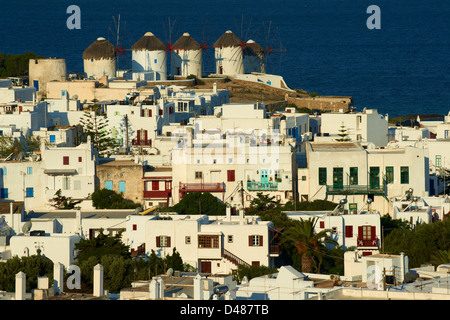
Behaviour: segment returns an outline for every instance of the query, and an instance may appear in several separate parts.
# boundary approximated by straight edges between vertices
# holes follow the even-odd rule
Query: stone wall
[[[293,104],[300,108],[307,108],[313,110],[315,109],[323,111],[338,111],[341,109],[348,112],[349,107],[353,105],[352,97],[342,96],[331,96],[309,97],[292,97],[286,96],[285,99],[288,104]]]

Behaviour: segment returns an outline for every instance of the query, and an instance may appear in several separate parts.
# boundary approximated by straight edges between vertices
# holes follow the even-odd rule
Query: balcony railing
[[[276,182],[266,182],[268,183],[254,182],[248,181],[247,184],[247,190],[251,191],[256,190],[264,190],[268,191],[273,190],[278,190],[278,183]]]
[[[379,243],[378,239],[367,239],[357,238],[357,247],[374,247],[378,248]]]
[[[327,185],[326,190],[327,194],[334,195],[359,195],[370,194],[383,195],[385,194],[385,190],[384,185],[377,186],[363,185],[353,185],[337,186]]]
[[[133,139],[132,140],[132,145],[135,146],[150,146],[150,147],[152,146],[152,142],[151,139],[147,140]]]
[[[225,184],[223,183],[180,183],[180,192],[184,193],[189,192],[224,192],[225,188]]]
[[[269,248],[269,254],[272,255],[279,255],[281,252],[281,246],[278,244],[271,244]]]
[[[144,199],[160,198],[165,199],[170,197],[171,195],[171,190],[150,190],[148,191],[144,190],[143,193]]]

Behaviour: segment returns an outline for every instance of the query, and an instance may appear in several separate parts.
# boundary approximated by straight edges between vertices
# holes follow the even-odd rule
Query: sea
[[[335,95],[352,96],[357,109],[372,108],[391,117],[410,114],[447,114],[450,110],[450,2],[441,0],[272,0],[182,0],[112,0],[108,1],[98,0],[0,0],[0,52],[11,54],[34,52],[42,56],[66,59],[67,70],[75,73],[83,72],[82,52],[99,37],[105,37],[113,43],[128,49],[147,32],[151,31],[164,42],[174,42],[186,31],[199,42],[204,42],[211,47],[206,50],[204,59],[205,71],[213,70],[213,44],[225,31],[230,30],[244,40],[252,39],[264,47],[272,50],[267,62],[268,68],[267,72],[283,76],[288,86],[293,89],[301,89],[323,95]],[[66,10],[73,4],[79,7],[80,29],[69,29],[66,24],[74,12]],[[119,61],[119,68],[130,68],[129,50]],[[368,28],[367,20],[379,22],[379,29]],[[379,8],[378,14],[367,9],[373,5]]]

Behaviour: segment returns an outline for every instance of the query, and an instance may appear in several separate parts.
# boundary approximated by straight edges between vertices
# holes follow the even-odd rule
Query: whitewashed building
[[[131,47],[132,53],[132,79],[135,80],[139,79],[142,80],[152,81],[167,80],[167,46],[151,32],[147,32]]]
[[[272,222],[262,221],[255,217],[247,217],[241,212],[239,216],[232,216],[230,209],[225,216],[210,217],[203,215],[190,216],[173,214],[162,214],[147,216],[131,216],[127,223],[127,235],[131,249],[136,250],[140,247],[144,253],[150,254],[152,250],[159,256],[163,257],[173,253],[174,247],[179,252],[184,262],[189,264],[203,273],[222,274],[227,274],[237,269],[238,265],[257,265],[274,267],[274,257],[279,256],[279,247],[271,241],[275,235]]]
[[[424,149],[411,147],[399,148],[363,148],[360,144],[353,142],[334,142],[330,143],[316,142],[306,142],[306,153],[307,163],[306,168],[298,168],[299,186],[299,192],[301,199],[310,201],[321,199],[337,202],[346,197],[349,211],[358,210],[367,205],[367,200],[371,199],[370,208],[379,211],[381,215],[388,213],[392,214],[392,197],[402,197],[410,188],[414,189],[415,194],[419,196],[429,196],[428,176],[429,172],[427,158]]]

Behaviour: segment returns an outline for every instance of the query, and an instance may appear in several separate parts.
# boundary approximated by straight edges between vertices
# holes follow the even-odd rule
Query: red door
[[[201,261],[201,270],[199,270],[203,273],[211,273],[211,262],[209,261]]]

